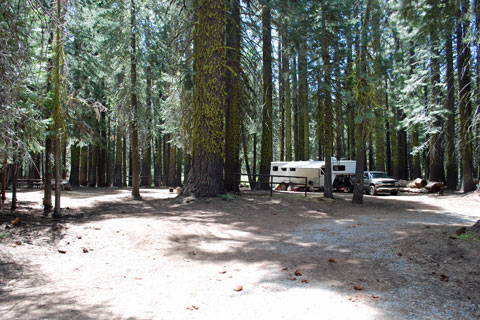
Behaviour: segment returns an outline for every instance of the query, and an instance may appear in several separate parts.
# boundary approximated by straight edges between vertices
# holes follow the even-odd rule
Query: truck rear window
[[[333,167],[333,171],[345,171],[345,169],[346,169],[344,165],[334,165]]]

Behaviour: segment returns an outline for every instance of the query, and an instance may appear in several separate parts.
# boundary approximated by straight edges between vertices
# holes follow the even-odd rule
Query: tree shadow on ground
[[[201,263],[261,265],[266,272],[257,281],[256,286],[267,286],[280,292],[294,288],[311,289],[320,288],[333,291],[354,302],[358,301],[372,306],[385,316],[400,314],[411,317],[426,317],[433,314],[437,317],[477,316],[479,312],[480,286],[478,274],[470,265],[478,267],[478,261],[463,248],[464,259],[459,258],[446,267],[441,253],[459,251],[459,246],[449,236],[458,226],[471,224],[471,219],[453,212],[445,212],[442,207],[417,201],[399,200],[394,197],[366,197],[364,206],[352,205],[348,195],[337,195],[335,201],[313,196],[307,198],[280,194],[271,199],[263,195],[248,195],[235,197],[231,200],[213,199],[190,199],[184,198],[161,200],[147,195],[140,201],[123,198],[120,202],[96,201],[94,206],[75,207],[63,218],[62,222],[80,225],[114,219],[147,219],[145,223],[157,223],[158,230],[166,240],[164,255]],[[188,231],[163,229],[167,223],[189,227]],[[463,268],[467,271],[452,278],[454,268]],[[443,282],[441,275],[448,272],[452,280]],[[134,236],[141,237],[145,230],[139,230]],[[294,270],[301,270],[302,276],[295,276]],[[417,306],[415,301],[422,301],[422,306]],[[439,300],[444,306],[438,307]]]

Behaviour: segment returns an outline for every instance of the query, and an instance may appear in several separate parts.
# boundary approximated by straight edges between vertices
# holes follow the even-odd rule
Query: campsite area
[[[0,217],[0,319],[337,319],[472,319],[480,317],[480,241],[472,236],[456,236],[455,231],[463,226],[470,226],[480,218],[480,198],[478,194],[400,194],[396,196],[366,196],[364,205],[353,205],[349,193],[334,193],[335,199],[324,199],[321,193],[311,193],[306,197],[299,193],[275,193],[271,199],[266,193],[248,192],[233,196],[197,199],[177,196],[165,189],[142,189],[143,200],[132,200],[129,189],[93,188],[77,188],[62,195],[64,217],[57,221],[42,215],[40,190],[20,190],[16,220],[5,205]]]

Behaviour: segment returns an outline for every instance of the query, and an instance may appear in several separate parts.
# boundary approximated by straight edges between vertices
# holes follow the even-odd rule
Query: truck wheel
[[[280,186],[280,190],[282,191],[286,191],[288,187],[289,186],[285,183],[281,183]]]
[[[377,191],[376,193],[376,189],[374,185],[370,185],[369,190],[369,194],[372,195],[376,195]]]
[[[397,195],[398,193],[398,191],[391,191],[391,195]]]

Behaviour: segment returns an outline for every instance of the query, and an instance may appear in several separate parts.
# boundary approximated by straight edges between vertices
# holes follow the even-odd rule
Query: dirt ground
[[[366,196],[364,205],[351,205],[351,194],[335,193],[335,200],[324,199],[320,194],[276,194],[271,198],[265,194],[247,193],[226,198],[204,199],[178,198],[167,190],[142,188],[143,200],[132,200],[127,189],[82,188],[63,193],[62,203],[64,218],[58,221],[42,215],[41,205],[42,191],[25,189],[19,194],[20,208],[15,216],[4,208],[0,213],[0,319],[349,319],[480,319],[480,240],[457,239],[452,236],[459,227],[471,225],[480,218],[480,196],[476,194]]]

